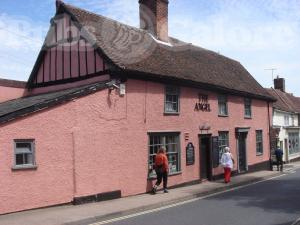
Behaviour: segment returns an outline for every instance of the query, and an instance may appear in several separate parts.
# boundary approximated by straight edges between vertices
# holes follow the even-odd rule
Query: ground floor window
[[[257,130],[256,133],[256,154],[259,155],[263,154],[263,134],[262,130]]]
[[[229,147],[229,132],[227,131],[219,131],[218,141],[219,145],[219,157],[221,160],[221,157],[224,152],[225,147]]]
[[[34,140],[15,140],[14,143],[14,166],[19,168],[26,167],[34,166],[35,164],[35,159],[34,144]]]
[[[167,155],[169,163],[169,170],[170,174],[173,174],[179,172],[181,168],[180,167],[180,148],[179,137],[179,133],[149,133],[149,176],[152,177],[156,175],[154,170],[153,169],[154,167],[155,157],[160,147],[164,147],[166,150]]]
[[[288,135],[289,141],[288,139],[289,147],[289,154],[293,154],[300,153],[299,144],[299,133],[289,133]]]

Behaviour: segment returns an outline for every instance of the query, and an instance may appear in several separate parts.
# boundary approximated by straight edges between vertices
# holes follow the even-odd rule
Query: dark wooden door
[[[200,173],[201,179],[206,179],[211,180],[212,178],[212,174],[211,155],[211,136],[208,136],[204,135],[206,136],[200,136]]]
[[[238,139],[239,156],[239,172],[243,172],[247,170],[247,166],[246,149],[246,143],[247,133],[240,133]]]

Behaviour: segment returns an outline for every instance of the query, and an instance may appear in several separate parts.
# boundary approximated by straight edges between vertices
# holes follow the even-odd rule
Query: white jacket
[[[226,152],[222,154],[221,160],[221,164],[223,167],[230,168],[232,169],[233,167],[233,163],[232,156],[230,152]]]

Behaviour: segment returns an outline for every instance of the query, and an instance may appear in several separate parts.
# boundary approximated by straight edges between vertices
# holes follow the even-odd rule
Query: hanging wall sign
[[[210,112],[211,110],[210,105],[208,101],[208,95],[203,94],[199,93],[198,96],[198,101],[195,105],[195,106],[194,110],[197,111]]]
[[[186,165],[193,165],[195,162],[195,153],[193,144],[190,142],[189,142],[186,147]]]

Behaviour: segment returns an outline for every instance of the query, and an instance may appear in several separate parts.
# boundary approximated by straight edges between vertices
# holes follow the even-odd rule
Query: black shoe
[[[152,194],[156,194],[156,190],[157,192],[156,188],[153,187],[151,192]]]
[[[164,193],[168,193],[170,192],[166,189],[164,189]]]

